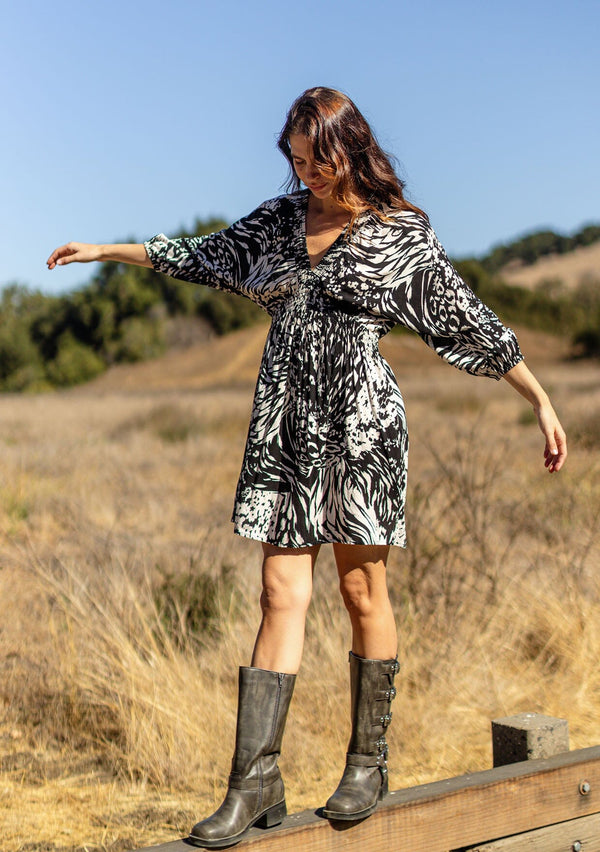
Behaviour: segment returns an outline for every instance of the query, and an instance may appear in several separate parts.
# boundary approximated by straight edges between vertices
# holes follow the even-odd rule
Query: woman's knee
[[[370,614],[374,605],[374,597],[372,585],[366,572],[354,567],[351,571],[343,573],[340,577],[340,590],[345,607],[351,615],[366,616]]]
[[[345,605],[350,614],[355,614],[361,617],[369,616],[373,611],[379,609],[388,599],[386,572],[386,561],[389,549],[385,547],[376,547],[370,548],[359,546],[338,547],[336,549],[336,558],[340,582],[340,591]]]
[[[304,613],[308,608],[311,597],[311,586],[305,583],[297,582],[289,582],[276,575],[271,574],[264,578],[260,601],[263,612],[295,611]]]
[[[260,601],[263,612],[292,612],[305,613],[310,603],[312,592],[312,571],[314,563],[314,555],[308,552],[303,559],[299,556],[287,557],[279,555],[266,557],[263,566],[262,589]]]

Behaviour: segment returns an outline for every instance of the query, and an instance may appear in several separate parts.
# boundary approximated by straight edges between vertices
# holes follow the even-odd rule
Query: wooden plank
[[[407,848],[414,852],[444,852],[600,812],[600,747],[592,747],[547,758],[527,761],[390,793],[371,817],[358,823],[329,822],[313,811],[306,811],[286,818],[281,827],[268,830],[252,829],[245,840],[235,848],[241,852],[300,852],[305,849],[314,852],[386,852]],[[146,852],[189,852],[193,847],[184,840],[147,848]],[[586,781],[590,788],[587,796],[580,793],[581,781]]]
[[[594,814],[590,816],[583,817],[499,840],[494,842],[463,848],[462,852],[563,852],[579,848],[583,852],[600,852],[600,814]]]

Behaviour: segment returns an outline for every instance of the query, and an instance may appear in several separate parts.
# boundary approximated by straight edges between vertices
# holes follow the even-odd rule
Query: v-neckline
[[[301,240],[303,252],[303,256],[306,264],[313,273],[328,257],[330,253],[346,234],[348,230],[349,224],[348,222],[340,233],[327,248],[317,263],[313,267],[307,245],[307,222],[308,206],[310,191],[304,189],[303,201],[301,209]]]

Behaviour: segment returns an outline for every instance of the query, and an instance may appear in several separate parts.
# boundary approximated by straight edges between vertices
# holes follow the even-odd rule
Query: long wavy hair
[[[404,198],[404,183],[397,175],[392,164],[392,158],[383,151],[369,125],[351,99],[340,91],[324,87],[315,87],[307,90],[294,101],[288,113],[277,144],[290,166],[290,175],[286,185],[288,191],[300,190],[300,181],[295,172],[289,139],[291,134],[300,134],[307,138],[312,146],[314,162],[319,173],[328,180],[335,180],[332,195],[336,202],[351,214],[350,231],[361,213],[371,210],[383,220],[391,209],[415,211],[426,218],[426,214]]]

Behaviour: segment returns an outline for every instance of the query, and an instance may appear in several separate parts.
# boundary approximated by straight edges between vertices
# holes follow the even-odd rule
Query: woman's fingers
[[[86,244],[74,242],[70,242],[54,250],[46,262],[49,269],[53,269],[58,265],[64,265],[75,262],[79,262],[84,263],[93,261],[98,258],[98,246],[91,244]]]
[[[544,451],[545,465],[550,473],[557,472],[561,469],[567,457],[567,446],[566,435],[557,420],[555,427],[548,433],[546,433],[546,446]]]
[[[54,251],[47,260],[48,269],[52,269],[57,265],[63,265],[72,262],[76,260],[77,250],[77,244],[73,243],[69,243],[54,250]]]
[[[558,449],[556,453],[550,453],[550,461],[547,465],[550,472],[556,472],[560,470],[564,463],[567,457],[566,437],[563,441],[558,440]]]
[[[550,473],[557,472],[562,468],[567,456],[567,444],[566,435],[551,405],[547,404],[536,411],[540,428],[545,437],[544,462],[545,466]]]

